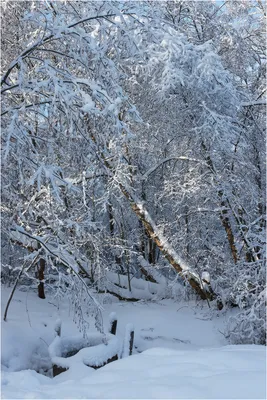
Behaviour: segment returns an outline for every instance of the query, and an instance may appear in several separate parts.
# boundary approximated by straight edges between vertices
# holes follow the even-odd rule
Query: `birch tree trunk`
[[[132,209],[143,225],[148,236],[156,245],[164,256],[176,271],[183,279],[187,280],[196,293],[204,300],[212,300],[217,297],[210,285],[206,285],[207,291],[204,287],[200,277],[191,270],[170,245],[167,240],[159,231],[151,217],[141,201],[137,198],[121,183],[117,182],[120,190],[128,201]],[[114,171],[112,166],[102,152],[99,152],[99,159],[110,172],[113,176]],[[96,145],[97,143],[96,137],[90,132],[91,138]]]
[[[121,192],[122,192],[129,202],[132,209],[142,223],[145,229],[147,234],[156,245],[164,256],[178,273],[180,275],[189,282],[191,286],[203,300],[212,300],[217,297],[210,286],[209,287],[207,292],[203,286],[200,278],[193,272],[190,269],[181,259],[172,248],[169,244],[167,240],[158,230],[154,222],[147,211],[144,207],[142,203],[132,196],[128,190],[121,184],[119,184]]]

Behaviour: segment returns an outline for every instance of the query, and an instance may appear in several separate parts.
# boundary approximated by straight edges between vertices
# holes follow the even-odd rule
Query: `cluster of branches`
[[[261,299],[265,283],[264,268],[265,252],[265,183],[264,170],[265,82],[264,9],[260,1],[234,2],[228,1],[219,6],[211,2],[166,1],[162,2],[87,1],[46,3],[22,2],[14,10],[14,2],[2,3],[3,26],[2,137],[2,214],[4,230],[4,247],[9,241],[34,253],[26,268],[37,266],[39,290],[43,291],[44,269],[56,265],[65,266],[65,272],[96,288],[103,287],[107,270],[117,271],[130,277],[139,276],[155,280],[137,261],[140,254],[149,264],[160,266],[157,270],[172,277],[165,267],[167,262],[203,300],[216,300],[220,308],[227,303],[250,309]],[[15,256],[4,261],[13,269],[19,261]]]

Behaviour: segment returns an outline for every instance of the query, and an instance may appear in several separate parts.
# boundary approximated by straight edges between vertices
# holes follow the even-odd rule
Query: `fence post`
[[[127,324],[126,326],[125,333],[123,350],[122,354],[122,358],[125,357],[132,355],[134,339],[134,329],[133,324]]]
[[[114,335],[116,335],[117,323],[117,317],[115,312],[112,312],[109,317],[110,326],[109,328],[109,332]]]

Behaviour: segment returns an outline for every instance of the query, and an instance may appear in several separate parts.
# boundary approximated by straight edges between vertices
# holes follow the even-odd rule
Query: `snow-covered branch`
[[[202,160],[197,159],[185,156],[181,156],[175,157],[177,156],[172,156],[162,160],[156,165],[151,168],[145,173],[142,175],[141,179],[144,181],[146,181],[150,175],[154,172],[161,166],[171,161],[179,161],[179,160],[183,161],[187,161],[199,163],[205,165],[207,164]]]
[[[266,100],[256,100],[258,101],[244,102],[242,103],[241,106],[246,107],[261,105],[266,106],[267,102],[266,104]]]

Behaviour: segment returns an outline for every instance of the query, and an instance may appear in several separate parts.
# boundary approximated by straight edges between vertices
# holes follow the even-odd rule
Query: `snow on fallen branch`
[[[118,355],[120,348],[120,344],[118,338],[114,335],[110,334],[90,333],[85,340],[82,336],[62,337],[56,337],[49,347],[49,352],[53,365],[64,369],[77,368],[78,364],[83,364],[90,367],[97,368],[102,366],[109,362],[114,357]]]
[[[160,284],[147,281],[143,279],[134,277],[132,275],[131,280],[131,288],[133,289],[137,289],[143,291],[149,292],[151,294],[159,294],[162,290],[164,291],[166,287],[166,280],[164,283]],[[123,288],[128,288],[128,276],[112,272],[107,272],[107,277],[110,283],[112,283],[119,286]]]

